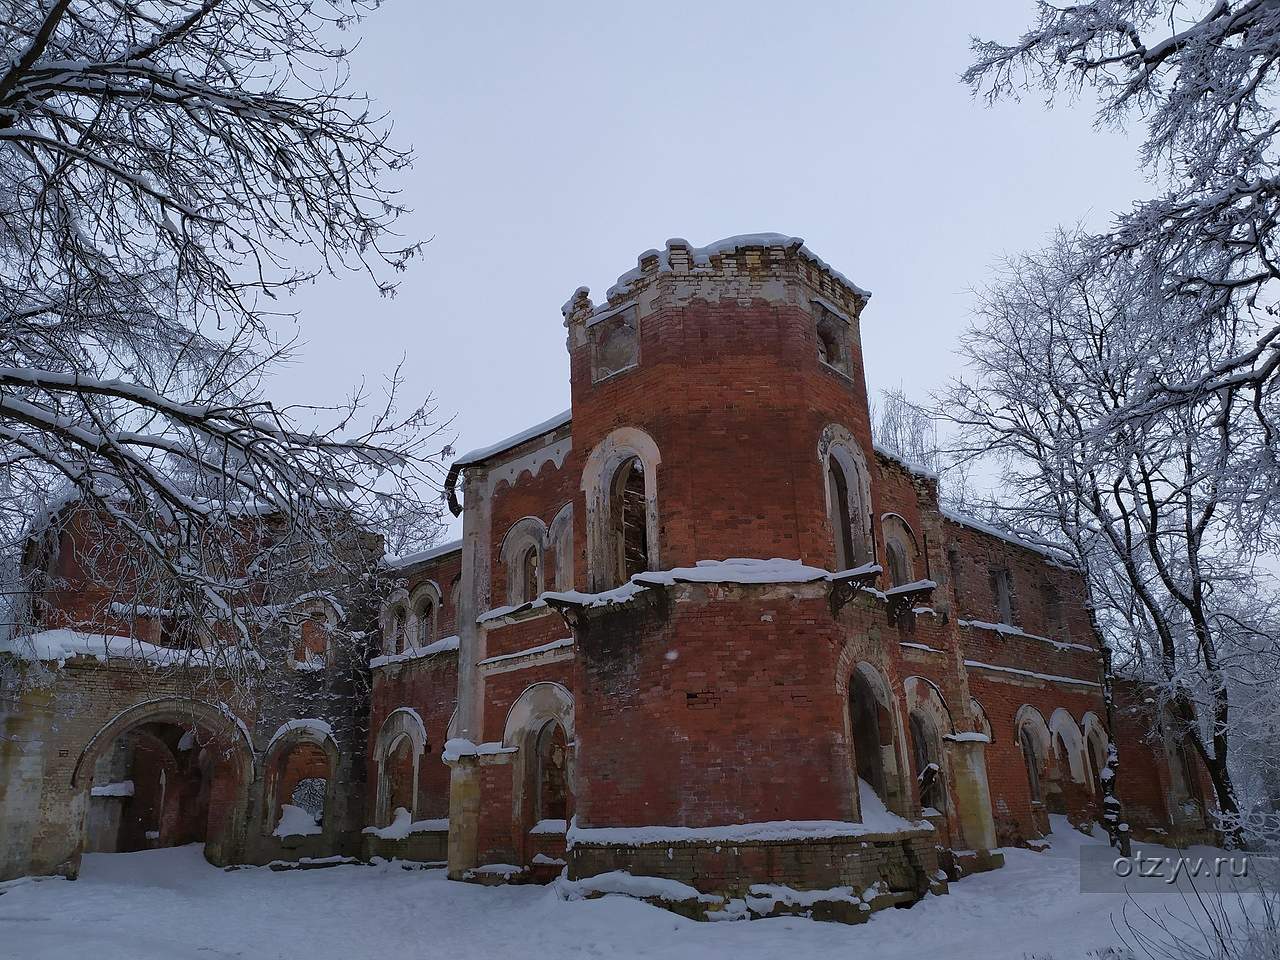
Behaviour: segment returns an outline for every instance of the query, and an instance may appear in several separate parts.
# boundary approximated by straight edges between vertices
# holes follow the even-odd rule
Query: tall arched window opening
[[[417,613],[417,621],[416,642],[419,647],[424,647],[434,640],[435,612],[435,606],[431,599],[424,599],[419,606]]]
[[[911,565],[905,547],[896,540],[891,539],[886,542],[886,555],[889,579],[892,586],[899,586],[912,582],[912,574]]]
[[[935,750],[934,741],[924,720],[919,713],[913,712],[908,716],[915,772],[920,791],[920,800],[922,807],[941,811],[944,803],[942,794],[941,769]]]
[[[855,671],[849,684],[849,712],[857,778],[870,786],[881,799],[885,799],[887,786],[882,755],[882,735],[879,704],[867,679],[859,672]]]
[[[519,566],[519,575],[521,580],[520,599],[525,602],[531,601],[539,597],[539,552],[536,545],[530,545],[522,555]]]
[[[1040,775],[1041,762],[1031,731],[1024,725],[1019,733],[1025,767],[1027,775],[1031,800],[1037,802],[1043,802]]]
[[[827,480],[831,519],[836,551],[836,570],[852,569],[856,562],[852,520],[849,509],[848,484],[843,470],[835,459],[831,458],[828,462]]]
[[[387,797],[387,807],[390,819],[394,821],[398,810],[403,809],[412,817],[415,812],[414,755],[414,746],[409,736],[401,734],[392,745],[387,755],[385,770]]]
[[[614,534],[617,559],[617,581],[626,582],[631,576],[649,569],[649,555],[647,507],[644,467],[639,457],[631,457],[622,464],[615,475],[613,487],[613,503],[611,513],[614,519]]]
[[[564,728],[558,721],[551,720],[539,731],[536,741],[536,755],[534,821],[539,822],[545,820],[568,820],[567,740]]]

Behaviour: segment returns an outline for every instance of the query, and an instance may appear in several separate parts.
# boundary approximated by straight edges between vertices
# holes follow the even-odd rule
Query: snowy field
[[[392,864],[277,873],[260,867],[226,873],[205,863],[197,846],[131,854],[87,855],[79,881],[55,879],[12,886],[0,898],[0,958],[18,960],[211,960],[226,957],[337,960],[435,958],[593,957],[730,958],[737,960],[827,957],[917,960],[921,957],[973,960],[1020,958],[1075,960],[1122,942],[1112,926],[1126,900],[1122,894],[1079,894],[1078,868],[1080,844],[1096,843],[1059,823],[1049,852],[1006,850],[1007,868],[952,884],[949,896],[929,897],[911,909],[878,912],[865,924],[855,927],[790,918],[699,924],[623,896],[566,903],[550,887],[487,887],[447,882],[442,870],[408,872]],[[1163,907],[1186,917],[1188,908],[1179,895],[1139,897],[1142,908]]]

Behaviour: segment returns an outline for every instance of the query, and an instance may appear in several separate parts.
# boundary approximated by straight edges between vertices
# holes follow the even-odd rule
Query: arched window
[[[292,667],[299,670],[321,670],[329,663],[332,637],[338,623],[338,614],[333,605],[321,596],[312,595],[299,601],[292,611],[293,623],[291,627],[292,639]]]
[[[385,787],[387,794],[386,802],[391,822],[395,820],[397,811],[403,809],[412,818],[416,810],[415,795],[415,751],[413,742],[407,734],[400,734],[392,744],[388,752],[384,767]]]
[[[631,457],[620,466],[615,474],[613,483],[614,501],[611,513],[614,519],[613,537],[617,560],[617,573],[615,579],[619,582],[626,582],[631,576],[649,569],[649,555],[646,490],[644,467],[639,457]]]
[[[849,709],[857,778],[870,786],[881,799],[885,798],[887,785],[883,762],[881,718],[881,709],[877,698],[865,676],[859,671],[855,671],[851,678],[849,688]]]
[[[587,589],[598,591],[617,586],[639,572],[660,569],[660,530],[658,516],[658,492],[661,457],[652,437],[636,427],[618,427],[592,448],[583,469],[581,483],[585,504]]]
[[[416,612],[417,623],[416,628],[416,642],[419,647],[424,647],[433,641],[435,626],[435,603],[428,598],[421,601]]]
[[[536,742],[537,763],[535,777],[535,823],[547,820],[568,820],[567,740],[563,726],[558,721],[552,720],[546,723],[539,733]]]
[[[527,602],[537,598],[541,592],[539,586],[539,551],[536,545],[530,545],[521,556],[518,574],[520,578],[520,602]]]
[[[323,610],[311,610],[305,617],[300,625],[299,631],[294,650],[294,661],[297,666],[307,668],[317,668],[326,665],[329,649],[329,626]]]
[[[823,430],[818,443],[819,460],[822,465],[829,522],[832,528],[835,569],[850,569],[873,561],[869,474],[859,445],[849,430],[838,424],[829,424]]]
[[[404,651],[406,642],[407,610],[401,605],[397,605],[391,611],[389,631],[385,639],[385,650],[387,654],[395,655]]]
[[[899,586],[914,582],[919,578],[916,566],[916,559],[918,554],[916,537],[910,527],[902,517],[895,513],[885,513],[882,518],[882,528],[884,540],[884,558],[888,579],[891,586]]]
[[[855,552],[852,519],[849,512],[848,486],[843,470],[835,458],[831,458],[828,463],[828,499],[831,506],[831,518],[836,550],[836,570],[851,569],[855,564]]]
[[[527,516],[512,524],[503,539],[500,552],[505,573],[507,604],[516,606],[536,600],[544,588],[544,560],[547,543],[547,527],[539,517]]]

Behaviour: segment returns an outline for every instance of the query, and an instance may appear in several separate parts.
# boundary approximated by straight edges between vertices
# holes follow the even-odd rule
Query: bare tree
[[[439,505],[428,500],[439,455],[429,406],[397,410],[398,370],[375,392],[361,386],[339,407],[277,406],[266,396],[266,378],[294,346],[274,334],[283,315],[269,310],[278,296],[320,272],[366,272],[388,296],[395,290],[386,275],[402,268],[418,246],[397,242],[393,229],[403,210],[387,178],[410,163],[364,98],[347,90],[348,54],[335,40],[377,2],[262,0],[0,0],[0,553],[11,558],[41,521],[71,500],[107,539],[121,586],[132,581],[188,624],[197,643],[252,651],[252,606],[270,603],[262,580],[281,567],[330,568],[369,551],[336,549],[359,529],[380,525],[421,541],[438,530]]]

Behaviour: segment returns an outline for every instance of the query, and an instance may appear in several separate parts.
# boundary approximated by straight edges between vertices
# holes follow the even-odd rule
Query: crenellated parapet
[[[751,300],[806,305],[812,298],[821,298],[829,309],[856,321],[871,295],[808,249],[802,238],[773,233],[759,233],[733,236],[699,248],[680,238],[668,240],[663,250],[651,249],[639,255],[636,267],[620,276],[599,305],[592,301],[588,287],[579,287],[562,308],[566,326],[593,324],[635,304],[641,317],[651,312],[658,301],[678,306],[694,301]]]

